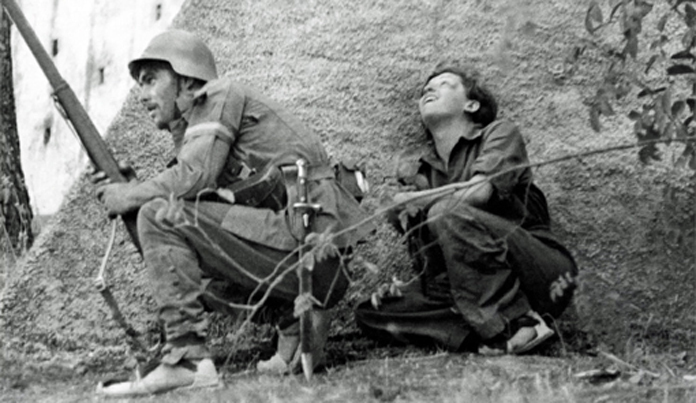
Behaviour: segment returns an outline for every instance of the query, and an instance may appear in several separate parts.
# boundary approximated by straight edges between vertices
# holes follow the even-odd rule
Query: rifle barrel
[[[73,126],[91,161],[113,181],[118,182],[123,182],[127,180],[120,171],[118,164],[84,108],[67,82],[63,79],[49,55],[44,48],[39,39],[15,0],[1,0],[3,7],[16,26],[46,76],[55,94]],[[127,214],[122,217],[128,231],[136,246],[140,251],[140,246],[137,235],[136,214]]]

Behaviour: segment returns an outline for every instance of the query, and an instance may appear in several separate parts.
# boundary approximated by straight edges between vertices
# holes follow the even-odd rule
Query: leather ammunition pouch
[[[287,165],[280,167],[274,164],[269,164],[262,171],[252,174],[248,178],[237,181],[223,188],[218,189],[216,193],[217,198],[236,204],[262,208],[267,208],[278,211],[286,207],[288,202],[288,194],[287,187],[294,187],[296,180],[296,165]],[[368,189],[363,168],[353,163],[340,162],[331,167],[327,166],[321,167],[308,167],[308,181],[314,181],[335,178],[357,201],[361,201]]]
[[[369,191],[369,186],[366,174],[364,164],[358,164],[351,160],[347,160],[345,161],[340,161],[333,166],[337,182],[341,184],[358,202],[361,202],[364,197]]]
[[[284,177],[279,167],[273,164],[268,164],[262,171],[252,174],[248,178],[236,181],[226,187],[217,189],[216,193],[219,198],[230,203],[244,205],[254,207],[267,208],[277,211],[283,209],[287,204],[287,195]]]

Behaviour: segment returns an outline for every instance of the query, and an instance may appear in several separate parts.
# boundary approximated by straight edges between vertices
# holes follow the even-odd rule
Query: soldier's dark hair
[[[421,89],[421,92],[430,80],[437,76],[446,73],[451,73],[459,77],[465,89],[467,98],[479,102],[480,106],[476,112],[469,114],[473,122],[477,123],[485,127],[496,119],[498,110],[498,106],[494,96],[484,85],[479,82],[478,74],[471,70],[451,62],[440,62],[434,69],[425,81]]]
[[[169,62],[163,60],[145,59],[133,63],[129,66],[132,77],[137,81],[141,72],[144,68],[155,70],[169,70],[173,75],[181,77],[186,77],[181,75],[174,70]],[[195,88],[199,88],[205,85],[206,81],[191,77],[187,77],[192,80],[193,80]]]
[[[130,73],[134,80],[138,81],[140,75],[143,69],[148,69],[156,71],[159,70],[169,70],[173,73],[176,74],[172,68],[171,64],[169,62],[162,60],[147,59],[145,60],[139,60],[130,64],[129,67]]]

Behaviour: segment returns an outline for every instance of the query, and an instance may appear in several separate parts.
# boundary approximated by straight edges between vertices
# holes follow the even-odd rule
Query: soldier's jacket
[[[177,162],[153,178],[138,185],[132,195],[147,201],[158,196],[167,198],[171,195],[192,201],[201,190],[226,186],[254,172],[260,171],[271,161],[280,164],[293,164],[300,156],[308,161],[310,168],[310,201],[321,205],[322,209],[314,221],[313,232],[339,231],[363,220],[366,214],[348,192],[334,180],[328,157],[317,135],[279,105],[250,88],[225,77],[209,82],[190,100],[177,100],[178,108],[183,111],[183,119],[172,132],[175,138],[179,138]],[[300,223],[287,208],[277,211],[240,205],[232,205],[221,226],[240,238],[282,250],[292,250],[297,246]],[[334,243],[339,247],[351,246],[373,229],[366,225],[336,238]],[[290,206],[294,200],[293,194],[289,194]]]

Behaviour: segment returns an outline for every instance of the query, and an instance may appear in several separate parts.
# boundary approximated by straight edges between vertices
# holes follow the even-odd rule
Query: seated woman
[[[356,307],[357,324],[369,335],[416,344],[436,344],[451,350],[471,350],[486,354],[518,354],[530,351],[555,334],[543,319],[560,315],[570,301],[575,287],[577,268],[572,256],[551,234],[547,203],[543,194],[534,184],[523,138],[515,124],[497,119],[497,104],[493,96],[469,72],[454,65],[439,64],[426,81],[419,102],[420,116],[431,145],[422,152],[410,152],[400,160],[397,170],[400,181],[414,189],[395,194],[394,201],[398,204],[392,211],[390,222],[399,230],[407,234],[410,253],[415,260],[418,277],[408,284],[381,286],[371,299]]]

